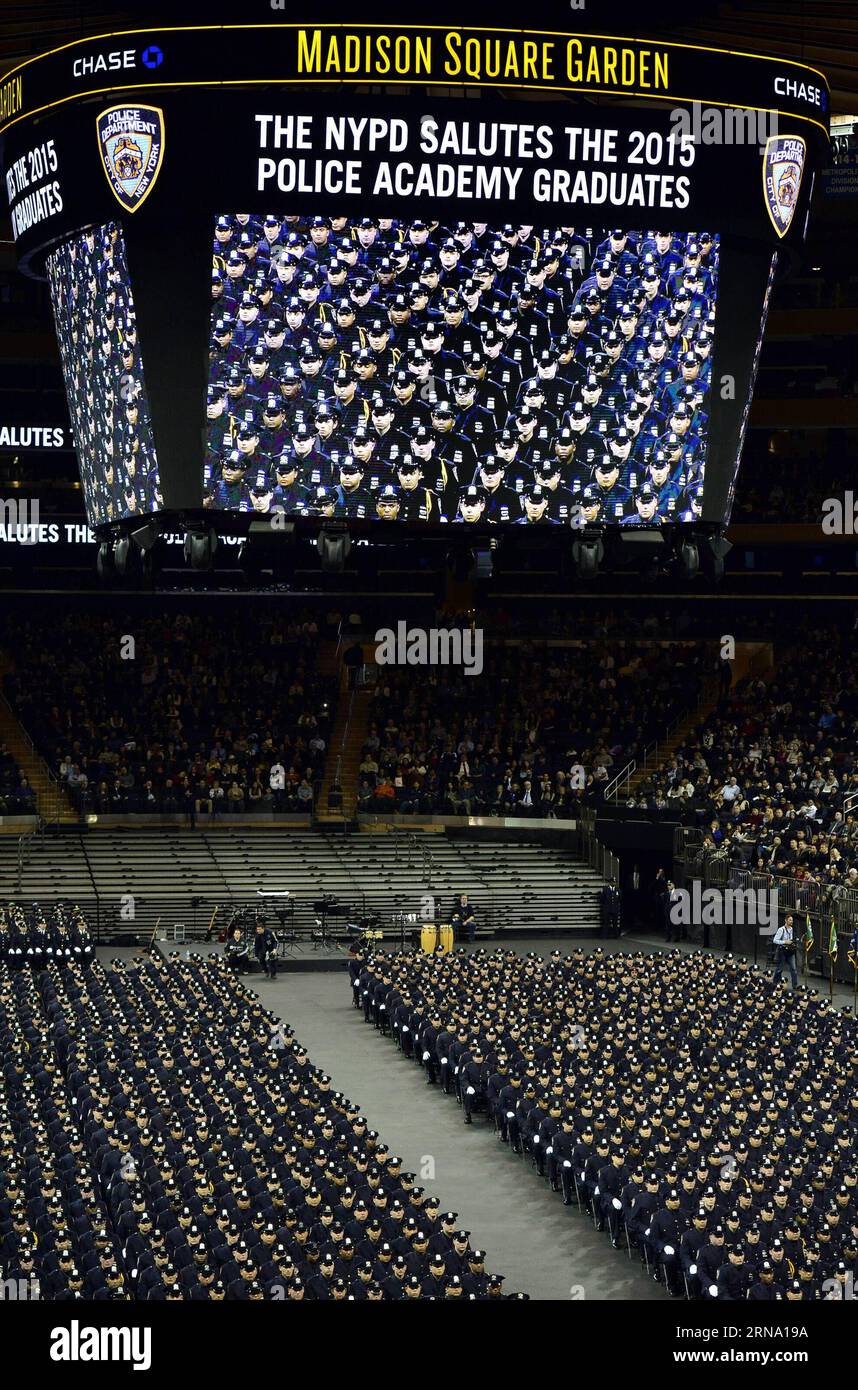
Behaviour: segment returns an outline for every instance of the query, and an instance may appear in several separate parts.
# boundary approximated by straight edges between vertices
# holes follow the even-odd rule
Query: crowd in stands
[[[203,614],[169,613],[138,619],[70,611],[49,625],[43,620],[17,622],[14,643],[15,670],[6,679],[6,692],[15,712],[80,812],[206,813],[229,816],[248,811],[311,812],[332,722],[335,685],[316,673],[318,627],[312,616],[251,619],[237,606]]]
[[[616,1248],[640,1257],[647,1270],[673,1294],[706,1301],[847,1299],[858,1250],[858,1093],[855,1067],[856,1021],[810,991],[779,988],[764,970],[728,956],[695,953],[552,953],[549,958],[481,948],[467,955],[374,954],[350,963],[353,1002],[437,1087],[460,1101],[465,1124],[486,1112],[499,1140],[521,1155],[565,1202],[586,1210]]]
[[[740,469],[731,520],[733,524],[761,523],[773,525],[813,524],[821,527],[824,517],[824,502],[830,498],[843,498],[842,459],[824,459],[816,453],[796,458],[771,457],[747,458]]]
[[[564,605],[549,603],[542,599],[529,601],[517,599],[514,607],[492,600],[475,615],[486,637],[506,639],[524,638],[554,641],[563,636],[593,640],[630,641],[700,641],[730,632],[739,641],[770,641],[793,638],[795,631],[795,600],[779,602],[754,598],[697,605],[685,598],[657,602],[650,596],[638,599],[624,595],[621,603],[611,593],[592,593],[585,610],[574,597]]]
[[[446,667],[425,668],[416,681],[413,667],[380,667],[370,709],[370,726],[360,766],[358,811],[572,818],[585,800],[598,798],[613,776],[695,701],[709,661],[702,648],[691,645],[667,648],[619,642],[591,647],[486,647],[482,674],[477,678]]]
[[[803,632],[800,644],[777,655],[775,672],[766,679],[751,677],[741,682],[659,770],[636,790],[629,803],[658,811],[691,812],[704,833],[704,846],[725,855],[730,863],[779,877],[804,881],[808,890],[801,905],[813,906],[820,890],[827,886],[858,887],[858,815],[848,811],[848,799],[858,793],[858,680],[854,668],[855,632],[822,625]]]
[[[440,1199],[428,1196],[354,1105],[311,1060],[290,1029],[237,980],[221,957],[153,958],[11,970],[0,961],[0,1276],[43,1300],[239,1301],[363,1301],[526,1297],[504,1293],[503,1276],[493,1275],[454,1212],[442,1212]]]
[[[0,816],[15,816],[33,814],[36,809],[36,798],[34,790],[27,779],[21,772],[13,756],[5,742],[0,742]]]

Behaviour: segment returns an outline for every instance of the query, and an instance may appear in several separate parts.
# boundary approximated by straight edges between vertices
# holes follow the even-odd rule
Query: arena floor
[[[611,1248],[606,1235],[595,1231],[590,1219],[573,1207],[567,1209],[524,1162],[498,1141],[482,1116],[466,1129],[459,1106],[437,1089],[428,1088],[422,1072],[399,1055],[390,1039],[382,1039],[353,1008],[343,959],[343,972],[323,970],[281,975],[275,983],[253,976],[253,984],[266,1005],[290,1023],[315,1064],[324,1067],[343,1091],[360,1105],[371,1125],[429,1191],[435,1191],[486,1250],[489,1269],[506,1274],[508,1291],[525,1290],[536,1300],[663,1300],[667,1295],[637,1263]],[[665,949],[661,942],[632,937],[586,944],[606,950]],[[545,955],[555,948],[569,949],[561,938],[513,943]],[[834,994],[841,1004],[849,1001],[849,992],[840,986]],[[126,953],[109,948],[98,951],[104,958]],[[207,952],[222,949],[213,945],[189,948]]]

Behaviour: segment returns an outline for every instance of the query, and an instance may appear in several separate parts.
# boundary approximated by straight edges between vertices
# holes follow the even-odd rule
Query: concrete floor
[[[623,1253],[613,1251],[606,1236],[595,1231],[591,1221],[574,1207],[566,1208],[526,1162],[497,1140],[484,1118],[477,1115],[471,1128],[463,1125],[461,1110],[453,1098],[427,1086],[422,1071],[407,1061],[353,1009],[346,975],[319,973],[288,976],[255,985],[266,1005],[288,1021],[316,1064],[324,1067],[343,1091],[360,1106],[368,1121],[430,1193],[438,1195],[445,1210],[457,1210],[461,1225],[472,1233],[472,1242],[487,1250],[487,1267],[506,1276],[506,1291],[525,1291],[538,1300],[663,1300],[664,1291]]]

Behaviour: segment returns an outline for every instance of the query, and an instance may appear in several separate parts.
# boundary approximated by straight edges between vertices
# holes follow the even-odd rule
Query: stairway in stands
[[[378,913],[385,929],[392,932],[403,917],[422,920],[427,897],[438,897],[445,918],[454,893],[468,891],[476,908],[478,924],[487,931],[544,934],[560,930],[592,933],[598,927],[600,878],[569,850],[511,836],[502,840],[402,830],[379,834],[332,825],[311,830],[288,825],[195,830],[175,827],[69,830],[46,836],[24,864],[19,889],[15,841],[0,837],[0,900],[79,901],[104,934],[150,935],[158,923],[162,932],[181,927],[188,938],[202,937],[218,907],[215,928],[223,926],[234,906],[258,907],[264,900],[258,893],[288,893],[288,899],[268,899],[304,931],[311,930],[319,913],[314,905],[326,894],[334,895],[347,910],[331,922],[343,934],[346,921]]]
[[[650,777],[659,768],[670,762],[679,747],[683,745],[694,730],[708,719],[717,708],[719,695],[718,687],[713,683],[696,709],[677,722],[665,739],[657,744],[657,759],[639,765],[629,779],[627,795],[633,795],[643,781]],[[766,679],[772,670],[774,659],[771,644],[753,643],[737,643],[735,658],[732,668],[732,687],[750,675]]]
[[[368,728],[371,691],[364,685],[359,686],[352,692],[348,689],[349,669],[340,664],[340,691],[336,717],[328,747],[316,818],[322,824],[343,824],[352,820],[356,813],[360,763]],[[338,771],[342,800],[341,808],[329,808],[328,799],[329,793],[336,785]],[[374,648],[367,653],[366,666],[374,665]]]
[[[37,751],[4,696],[0,693],[0,744],[6,743],[22,775],[27,777],[36,794],[36,808],[40,817],[47,823],[78,821],[78,816],[67,795],[50,772],[47,764]],[[0,692],[4,676],[14,669],[12,662],[5,652],[0,652]]]

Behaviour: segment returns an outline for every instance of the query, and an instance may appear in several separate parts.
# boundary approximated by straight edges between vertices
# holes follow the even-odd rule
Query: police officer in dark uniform
[[[261,967],[270,980],[275,980],[277,973],[277,959],[278,941],[276,935],[266,924],[263,919],[256,921],[253,947],[255,955]]]

